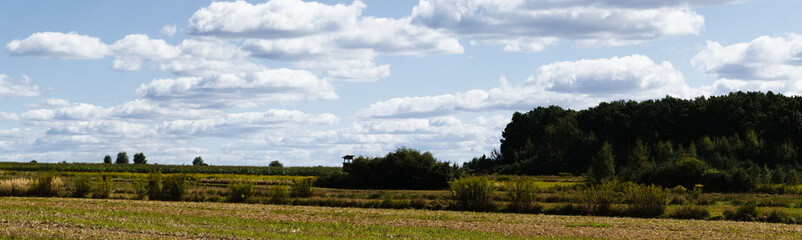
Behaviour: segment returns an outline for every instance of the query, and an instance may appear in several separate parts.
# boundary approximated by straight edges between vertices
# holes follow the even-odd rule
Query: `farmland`
[[[184,239],[191,238],[279,238],[343,239],[366,238],[382,239],[391,238],[432,238],[436,239],[457,238],[529,239],[533,238],[552,239],[588,239],[599,238],[632,239],[792,239],[802,237],[802,226],[794,225],[748,222],[620,218],[581,216],[562,216],[444,211],[340,208],[275,205],[171,202],[104,199],[32,198],[3,197],[0,203],[0,234],[10,237],[31,238],[117,238],[121,239],[164,238]]]

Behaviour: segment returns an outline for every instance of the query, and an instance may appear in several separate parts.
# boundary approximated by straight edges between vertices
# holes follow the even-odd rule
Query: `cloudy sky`
[[[625,99],[640,100],[671,96],[687,98],[725,94],[732,91],[772,91],[789,95],[802,94],[802,0],[510,0],[330,1],[312,2],[289,0],[220,2],[187,0],[131,1],[3,1],[0,5],[0,154],[0,161],[101,162],[105,154],[144,152],[151,163],[189,164],[196,155],[215,165],[265,165],[273,159],[291,166],[338,165],[343,154],[378,156],[402,146],[429,151],[442,161],[463,162],[497,148],[502,131],[514,111],[527,111],[538,106],[556,105],[578,110],[606,101]]]

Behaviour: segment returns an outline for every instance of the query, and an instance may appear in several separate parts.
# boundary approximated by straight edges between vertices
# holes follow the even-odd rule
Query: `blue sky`
[[[215,165],[264,165],[275,159],[289,166],[338,165],[344,154],[378,156],[403,146],[429,151],[442,161],[463,162],[497,148],[501,134],[512,113],[550,104],[580,110],[604,101],[655,99],[668,95],[683,98],[726,94],[732,91],[772,91],[789,95],[802,94],[802,2],[790,0],[651,0],[647,1],[581,0],[520,0],[322,1],[279,0],[229,2],[171,0],[163,1],[4,1],[0,11],[0,161],[100,162],[105,154],[144,152],[151,163],[189,164],[196,155]]]

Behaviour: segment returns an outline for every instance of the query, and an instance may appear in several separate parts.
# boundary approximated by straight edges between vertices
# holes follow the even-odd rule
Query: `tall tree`
[[[126,152],[119,152],[117,155],[117,157],[115,163],[118,164],[127,164],[129,163],[129,159]]]
[[[208,165],[204,163],[203,159],[199,156],[198,156],[194,158],[193,163],[192,161],[193,166],[204,166]]]
[[[609,180],[615,178],[615,158],[613,154],[612,146],[608,142],[604,142],[596,155],[592,158],[591,165],[588,171],[588,176],[590,181],[594,183],[599,183],[605,180]]]
[[[134,164],[146,164],[147,161],[145,156],[141,151],[140,153],[136,153],[133,157],[133,160]]]

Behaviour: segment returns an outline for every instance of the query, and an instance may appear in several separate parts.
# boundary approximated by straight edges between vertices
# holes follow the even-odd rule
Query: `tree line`
[[[708,189],[723,191],[748,191],[758,183],[799,183],[802,143],[802,98],[785,96],[768,92],[735,92],[724,96],[702,97],[690,100],[667,97],[657,100],[604,102],[594,107],[577,111],[556,106],[538,107],[526,113],[515,112],[502,134],[500,149],[487,156],[482,156],[464,164],[465,168],[477,173],[493,173],[533,175],[566,173],[587,175],[592,182],[609,178],[670,186],[682,185],[689,187],[699,184]]]

